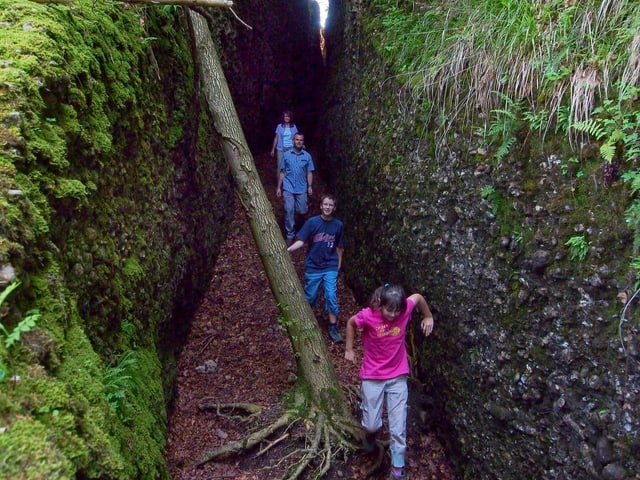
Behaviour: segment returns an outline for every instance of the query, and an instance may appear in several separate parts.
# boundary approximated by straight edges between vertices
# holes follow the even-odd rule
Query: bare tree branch
[[[128,0],[121,3],[139,4],[162,5],[180,5],[189,6],[212,7],[233,7],[233,0]],[[73,3],[73,0],[30,0],[33,2],[43,4],[69,4]]]
[[[182,5],[190,7],[194,6],[205,7],[233,7],[233,0],[128,0],[123,3],[140,4],[163,5]]]
[[[230,10],[237,20],[247,28],[247,29],[252,30],[253,30],[253,27],[252,27],[242,20],[236,13],[233,9],[234,8],[230,8]]]

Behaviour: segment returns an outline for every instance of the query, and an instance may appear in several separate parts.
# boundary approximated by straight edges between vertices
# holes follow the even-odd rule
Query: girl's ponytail
[[[381,306],[381,299],[383,290],[387,287],[383,286],[382,287],[378,287],[373,293],[370,299],[369,306],[371,308],[375,310],[378,310]]]
[[[384,307],[391,311],[404,311],[406,308],[406,295],[402,286],[386,284],[385,285],[377,288],[372,295],[369,303],[370,309],[379,310]]]

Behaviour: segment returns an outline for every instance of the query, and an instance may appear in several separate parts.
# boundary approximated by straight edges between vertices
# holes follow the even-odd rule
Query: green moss
[[[103,363],[93,349],[83,330],[78,326],[74,326],[67,332],[67,359],[61,367],[57,376],[71,393],[76,411],[74,413],[78,420],[79,433],[86,448],[92,455],[97,455],[91,468],[102,474],[107,473],[113,476],[125,468],[119,450],[117,441],[109,435],[114,425],[114,418],[104,406],[105,392],[102,382],[102,375]]]
[[[55,442],[50,439],[50,430],[43,424],[31,418],[25,418],[17,421],[10,426],[8,430],[12,435],[0,434],[0,446],[3,478],[23,478],[28,480],[47,479],[65,479],[74,478],[75,467],[72,461],[64,456],[62,451],[58,449]]]
[[[159,361],[157,353],[154,347],[138,351],[138,368],[135,380],[139,387],[132,395],[133,404],[139,414],[134,415],[131,425],[120,429],[120,438],[128,440],[122,444],[122,448],[129,453],[129,462],[137,466],[142,478],[162,478],[166,473],[163,468],[164,448],[166,437],[166,431],[167,419],[161,382],[148,382],[149,378],[162,378],[162,367]],[[124,448],[131,442],[132,446],[130,450]]]
[[[80,181],[75,179],[61,178],[60,177],[55,180],[57,180],[57,184],[53,193],[56,198],[67,198],[79,200],[85,200],[89,194],[89,190],[85,184]]]
[[[0,451],[12,453],[0,463],[1,477],[17,478],[14,472],[26,471],[26,478],[167,478],[164,459],[166,412],[165,386],[171,383],[158,358],[164,354],[167,364],[176,364],[170,352],[158,352],[155,347],[172,312],[197,303],[197,296],[206,286],[206,274],[215,257],[216,245],[224,233],[225,210],[212,214],[209,201],[227,199],[226,167],[209,136],[212,121],[206,111],[195,111],[192,55],[178,16],[166,16],[157,9],[75,0],[72,7],[39,5],[29,1],[0,0],[0,59],[0,119],[0,165],[0,262],[12,265],[24,285],[9,307],[12,320],[31,307],[38,307],[43,314],[30,340],[15,347],[10,358],[1,350],[3,367],[9,374],[0,387],[0,421],[7,429],[0,437]],[[135,349],[137,361],[133,385],[123,387],[128,415],[110,409],[104,373],[130,349]],[[149,57],[154,57],[168,85],[163,85]],[[3,388],[14,373],[22,379],[11,389]],[[201,225],[199,232],[191,233],[189,218]],[[32,443],[42,455],[31,455]],[[197,152],[198,158],[186,156],[183,152]],[[182,285],[192,286],[187,293],[179,290]],[[34,427],[26,430],[23,418]],[[144,40],[157,35],[158,42]]]
[[[137,258],[129,257],[125,262],[123,269],[123,273],[128,276],[134,279],[140,279],[144,274],[144,270],[140,264]]]

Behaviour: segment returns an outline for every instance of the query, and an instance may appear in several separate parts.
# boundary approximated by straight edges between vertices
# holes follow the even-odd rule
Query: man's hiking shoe
[[[338,329],[337,325],[333,324],[330,324],[328,328],[328,332],[331,339],[334,343],[339,343],[343,342],[343,338]]]
[[[406,474],[405,476],[404,469],[401,474],[399,476],[394,474],[393,471],[391,474],[388,480],[406,480],[407,478]]]

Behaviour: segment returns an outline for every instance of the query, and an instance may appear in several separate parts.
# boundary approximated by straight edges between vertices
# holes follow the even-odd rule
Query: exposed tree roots
[[[250,419],[258,415],[263,411],[261,406],[249,403],[230,403],[222,404],[210,397],[206,397],[199,400],[198,404],[199,410],[216,410],[217,416],[225,416],[237,419],[238,415],[231,415],[238,412],[239,412],[249,416]]]
[[[256,455],[261,455],[289,437],[289,431],[296,424],[303,423],[305,428],[304,444],[282,458],[278,467],[285,470],[282,480],[296,480],[306,471],[312,472],[310,478],[323,478],[331,468],[334,460],[339,456],[358,449],[361,441],[361,431],[359,426],[353,424],[353,419],[343,418],[334,418],[330,420],[319,408],[287,410],[278,418],[266,426],[246,434],[243,438],[205,452],[197,463],[199,465],[209,462],[247,453],[255,448],[260,447]],[[205,398],[199,401],[199,409],[215,410],[217,414],[239,418],[237,414],[241,413],[253,420],[263,409],[259,406],[245,403],[221,404],[210,398]],[[382,463],[383,450],[378,448],[377,460],[371,469],[372,472]],[[305,412],[303,417],[300,412]]]
[[[266,427],[251,433],[239,440],[231,442],[219,447],[206,451],[196,465],[200,465],[209,461],[226,458],[232,455],[244,452],[252,449],[266,439],[275,432],[290,425],[295,419],[291,411],[287,411],[278,419]]]

